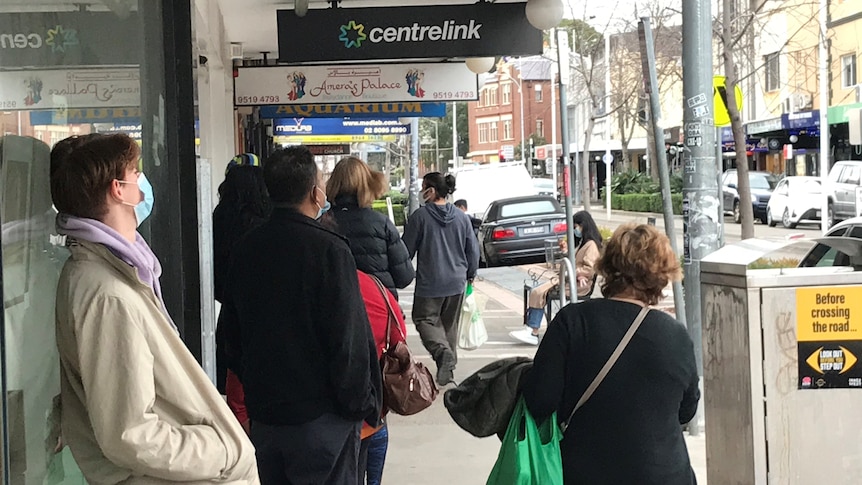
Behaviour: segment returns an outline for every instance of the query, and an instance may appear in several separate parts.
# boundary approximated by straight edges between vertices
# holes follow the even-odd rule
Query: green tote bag
[[[487,481],[487,485],[563,485],[563,470],[559,443],[563,435],[557,424],[556,412],[539,427],[529,412],[522,397],[515,407],[495,464]]]

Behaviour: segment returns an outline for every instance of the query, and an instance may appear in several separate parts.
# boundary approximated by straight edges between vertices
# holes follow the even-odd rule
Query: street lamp
[[[511,81],[516,84],[519,90],[520,104],[520,136],[521,158],[522,160],[526,160],[524,155],[525,151],[524,120],[524,114],[523,93],[522,84],[523,80],[521,74],[521,58],[518,58],[518,66],[520,82],[515,80],[507,71],[502,75]]]

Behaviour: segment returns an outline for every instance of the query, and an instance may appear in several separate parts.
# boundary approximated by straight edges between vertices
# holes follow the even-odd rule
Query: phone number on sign
[[[280,96],[272,95],[265,95],[261,96],[236,96],[236,104],[256,104],[260,103],[265,104],[274,104],[280,102]]]
[[[454,92],[433,92],[433,99],[475,99],[475,91],[456,91]]]
[[[368,127],[364,129],[364,134],[405,134],[409,131],[407,127]]]

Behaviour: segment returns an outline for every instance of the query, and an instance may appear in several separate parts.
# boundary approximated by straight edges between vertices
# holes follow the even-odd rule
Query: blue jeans
[[[527,326],[535,330],[540,328],[541,326],[542,319],[544,315],[544,310],[535,308],[527,308],[527,317],[526,322]]]
[[[359,485],[380,485],[381,483],[385,459],[388,447],[388,429],[385,424],[381,429],[374,434],[362,440],[361,446],[359,467],[360,471]]]

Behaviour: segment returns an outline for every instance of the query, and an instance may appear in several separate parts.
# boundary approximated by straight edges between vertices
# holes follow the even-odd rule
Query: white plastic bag
[[[488,340],[488,335],[481,314],[482,306],[473,291],[472,284],[468,284],[462,307],[462,313],[460,322],[459,341],[459,348],[466,350],[474,350],[478,348]]]

